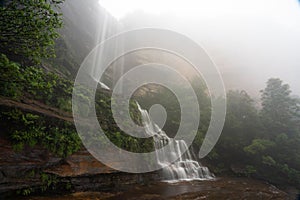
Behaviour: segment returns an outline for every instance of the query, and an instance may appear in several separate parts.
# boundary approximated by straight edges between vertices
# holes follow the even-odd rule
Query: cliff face
[[[78,69],[83,60],[94,47],[102,41],[118,32],[120,28],[120,23],[102,7],[97,0],[66,0],[61,7],[61,11],[63,15],[63,28],[59,30],[61,37],[56,42],[56,58],[50,60],[50,64],[47,67],[55,70],[68,78],[73,79],[76,75]]]
[[[89,153],[81,144],[73,124],[73,119],[70,110],[64,111],[55,107],[55,104],[46,105],[43,98],[38,100],[28,99],[31,95],[27,94],[27,97],[22,96],[15,99],[0,96],[0,130],[0,196],[8,196],[21,194],[26,195],[31,193],[52,192],[58,193],[65,192],[91,190],[111,190],[117,185],[123,185],[135,183],[142,183],[159,178],[156,173],[143,174],[143,175],[123,173],[113,170],[95,159]],[[136,147],[130,145],[131,138],[123,135],[111,118],[112,116],[110,105],[110,91],[99,90],[97,94],[97,102],[96,106],[99,113],[99,121],[105,128],[107,137],[113,142],[121,141],[121,148],[137,152],[151,150],[153,144],[151,140],[147,141],[136,141]],[[131,103],[131,113],[135,121],[139,121],[139,114],[135,104]],[[51,94],[56,94],[56,98],[64,97],[66,100],[71,97],[56,93]],[[129,159],[123,159],[127,162],[131,162]]]
[[[119,28],[119,24],[117,20],[113,17],[99,4],[98,0],[89,0],[85,1],[77,0],[67,0],[61,7],[63,15],[64,25],[61,31],[70,47],[71,48],[76,51],[76,55],[80,61],[81,61],[92,48],[100,42],[116,33]]]
[[[158,180],[159,178],[157,173],[138,174],[131,174],[119,172],[104,165],[91,156],[86,149],[82,149],[66,158],[60,158],[50,153],[42,147],[36,147],[32,148],[28,147],[24,148],[21,152],[14,151],[12,146],[9,141],[2,138],[0,140],[0,197],[8,197],[18,195],[26,195],[32,193],[38,193],[46,191],[49,193],[62,193],[80,191],[107,191],[112,190],[119,185],[120,186],[137,183],[143,184],[154,180]]]
[[[119,28],[118,22],[103,9],[96,0],[66,0],[62,7],[64,26],[60,31],[61,37],[56,42],[56,58],[44,61],[42,66],[46,70],[41,70],[39,66],[24,68],[18,64],[3,57],[0,61],[2,72],[1,80],[5,82],[9,87],[2,91],[0,98],[0,197],[20,194],[25,195],[35,192],[58,192],[92,190],[105,190],[110,189],[117,185],[136,183],[158,178],[155,173],[143,175],[120,173],[104,165],[95,159],[82,147],[74,126],[71,110],[71,104],[73,81],[78,69],[85,56],[101,41],[117,32]],[[145,145],[151,148],[152,142],[138,141],[138,147],[129,146],[129,138],[122,134],[111,119],[109,93],[104,91],[105,94],[97,98],[97,106],[100,119],[107,116],[108,120],[104,120],[104,125],[107,129],[107,135],[113,141],[122,141],[121,148],[134,151],[147,150]],[[132,114],[138,118],[136,107]],[[9,69],[9,75],[5,75]],[[19,79],[23,81],[14,82]],[[48,73],[50,71],[55,73]]]

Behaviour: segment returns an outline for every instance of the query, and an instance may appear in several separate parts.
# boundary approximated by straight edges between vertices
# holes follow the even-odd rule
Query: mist
[[[180,7],[174,2],[174,8],[170,5],[170,9],[164,10],[157,1],[152,2],[159,8],[154,12],[141,8],[137,10],[131,10],[121,16],[117,16],[122,27],[121,31],[135,29],[145,27],[152,27],[169,29],[185,35],[191,38],[204,48],[218,67],[222,75],[227,90],[245,90],[256,99],[260,95],[259,91],[265,87],[265,83],[269,77],[273,77],[280,78],[291,86],[292,93],[299,96],[300,90],[298,76],[300,73],[299,63],[300,59],[298,52],[300,52],[300,29],[298,25],[300,22],[300,9],[298,1],[294,0],[282,1],[231,1],[227,2],[213,1],[209,3],[205,1],[187,1],[190,6]],[[105,1],[100,1],[109,12],[114,15],[113,9],[107,5]],[[193,3],[198,5],[193,8]]]
[[[0,181],[0,199],[54,199],[58,200],[81,199],[187,199],[300,199],[300,87],[299,83],[300,17],[300,0],[150,0],[51,0],[40,1],[0,0]]]

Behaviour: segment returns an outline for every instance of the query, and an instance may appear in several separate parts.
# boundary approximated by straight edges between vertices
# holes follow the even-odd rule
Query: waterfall
[[[102,82],[99,81],[98,83],[99,83],[101,88],[108,90],[110,90],[110,89],[107,85]]]
[[[170,148],[169,151],[156,151],[156,155],[158,164],[162,167],[162,171],[164,180],[169,181],[194,180],[206,180],[213,179],[214,175],[211,173],[207,167],[201,165],[200,163],[193,159],[192,155],[187,146],[186,142],[183,140],[176,140],[168,137],[166,133],[157,126],[151,119],[147,111],[141,108],[139,104],[137,103],[140,112],[142,116],[142,122],[146,132],[149,136],[153,136],[154,140],[154,145],[155,149],[159,149],[163,147],[169,143]],[[176,161],[170,164],[170,160],[175,156],[179,157]]]

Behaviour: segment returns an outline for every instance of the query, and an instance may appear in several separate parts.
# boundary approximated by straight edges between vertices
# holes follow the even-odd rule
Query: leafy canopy
[[[276,78],[272,78],[267,81],[267,85],[265,89],[261,91],[262,94],[261,98],[262,102],[262,111],[261,109],[262,121],[265,126],[271,128],[271,131],[275,133],[279,133],[283,132],[288,133],[293,132],[292,127],[295,127],[295,123],[297,123],[296,119],[299,112],[299,104],[298,100],[294,98],[290,95],[291,93],[290,89],[288,84],[283,84],[281,79]]]
[[[54,40],[60,36],[55,29],[62,27],[62,20],[61,15],[58,11],[59,6],[64,0],[2,0],[0,6],[0,53],[7,55],[10,60],[22,63],[40,63],[43,58],[54,57]]]

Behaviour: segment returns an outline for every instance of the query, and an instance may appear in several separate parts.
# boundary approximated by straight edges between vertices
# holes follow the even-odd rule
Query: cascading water
[[[150,136],[154,136],[154,145],[155,149],[160,149],[169,143],[170,148],[169,151],[156,151],[157,160],[158,164],[162,166],[163,175],[164,179],[168,181],[191,180],[206,180],[213,179],[214,175],[210,173],[209,169],[193,159],[185,141],[183,140],[176,140],[168,137],[165,132],[160,129],[157,124],[152,121],[147,111],[141,108],[139,104],[137,103],[140,112],[142,116],[142,120],[146,133]],[[176,161],[170,164],[170,160],[175,156],[179,157]]]

